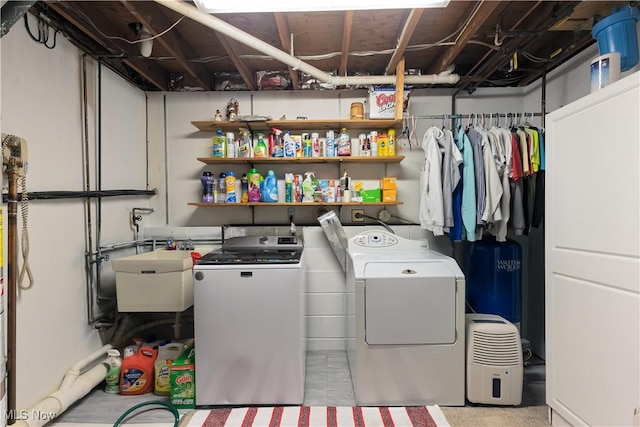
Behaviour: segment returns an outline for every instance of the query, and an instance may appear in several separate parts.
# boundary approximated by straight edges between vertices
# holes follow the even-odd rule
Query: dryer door
[[[368,344],[453,344],[456,340],[456,279],[454,274],[443,262],[408,262],[384,262],[368,263],[365,267],[365,339]]]

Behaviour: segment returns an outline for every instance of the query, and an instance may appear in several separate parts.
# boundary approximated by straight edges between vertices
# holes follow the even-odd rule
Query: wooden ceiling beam
[[[422,16],[424,9],[420,8],[421,9],[412,9],[409,13],[399,37],[397,45],[385,70],[385,75],[388,75],[395,71],[398,64],[403,57],[407,46]]]
[[[231,39],[229,39],[221,33],[215,32],[221,44],[225,50],[247,86],[252,91],[257,91],[257,85],[255,75],[236,53],[237,51],[241,51],[240,44]]]
[[[287,17],[284,13],[275,12],[274,15],[275,20],[277,29],[283,50],[292,55],[293,55],[291,43],[290,38],[291,33]],[[292,67],[288,66],[289,76],[290,74],[293,89],[297,90],[301,88],[299,76],[298,71],[293,69]]]
[[[72,11],[83,7],[82,2],[77,2],[72,5],[64,4],[67,2],[47,2],[47,5],[53,10],[62,16],[86,35],[100,45],[107,51],[114,55],[123,54],[130,57],[138,56],[133,47],[129,47],[123,48],[112,43],[107,45],[101,35],[88,23],[74,12],[67,12],[67,5]],[[168,90],[168,83],[167,74],[162,72],[150,63],[144,61],[123,57],[122,62],[135,71],[148,81],[159,90]],[[81,11],[89,18],[97,28],[112,28],[112,24],[105,21],[103,17],[99,16],[91,16],[90,9]],[[127,34],[117,34],[125,38],[130,36]]]
[[[182,38],[178,30],[174,27],[172,30],[167,32],[160,37],[155,38],[153,41],[164,47],[170,55],[175,58],[176,62],[205,90],[212,90],[211,79],[209,70],[203,64],[191,64],[187,58],[196,56],[189,48],[190,44]],[[144,5],[148,2],[133,2],[126,0],[120,0],[124,6],[138,22],[148,30],[154,37],[174,24],[159,13],[157,9],[152,13],[144,10]]]
[[[354,11],[352,10],[348,10],[344,12],[343,31],[341,49],[341,56],[339,68],[339,76],[347,76],[347,67],[353,23]]]
[[[477,8],[467,24],[457,38],[454,45],[450,47],[445,51],[437,62],[437,69],[433,71],[437,73],[444,71],[449,67],[471,39],[480,29],[486,21],[493,13],[500,4],[500,1],[491,1],[483,0]]]

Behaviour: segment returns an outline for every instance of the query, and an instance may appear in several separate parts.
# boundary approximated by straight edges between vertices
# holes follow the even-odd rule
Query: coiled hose
[[[176,407],[170,403],[165,401],[157,400],[149,401],[138,404],[129,409],[120,416],[116,421],[112,427],[119,427],[129,414],[144,406],[154,405],[158,405],[163,406],[168,410],[172,412],[174,416],[174,427],[178,427],[180,415]]]

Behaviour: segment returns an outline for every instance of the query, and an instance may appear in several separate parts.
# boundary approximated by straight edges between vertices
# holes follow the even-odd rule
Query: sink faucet
[[[154,208],[148,208],[134,207],[131,212],[132,223],[135,228],[134,237],[134,241],[138,240],[139,227],[139,223],[142,219],[142,215],[141,215],[137,212],[146,213],[150,213],[154,212]]]

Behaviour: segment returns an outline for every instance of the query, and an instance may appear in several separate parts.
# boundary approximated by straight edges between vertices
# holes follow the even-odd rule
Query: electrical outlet
[[[351,221],[354,222],[364,222],[364,209],[352,209],[351,212]],[[360,217],[357,217],[356,214],[360,214]]]

